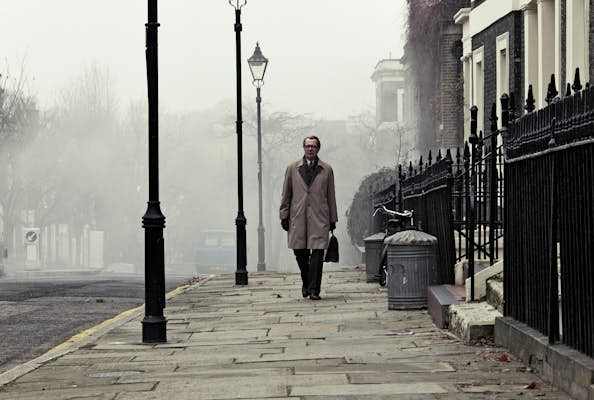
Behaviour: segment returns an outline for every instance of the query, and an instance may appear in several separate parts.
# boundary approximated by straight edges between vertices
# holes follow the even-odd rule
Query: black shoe
[[[302,289],[302,294],[303,298],[305,298],[309,296],[309,291],[305,289]]]
[[[310,294],[309,296],[310,300],[321,300],[321,297],[318,295],[314,294]]]

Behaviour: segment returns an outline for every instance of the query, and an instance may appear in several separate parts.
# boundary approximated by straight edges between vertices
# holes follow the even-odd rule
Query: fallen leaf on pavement
[[[532,381],[529,385],[525,386],[525,389],[535,389],[537,387],[537,383],[536,381]]]

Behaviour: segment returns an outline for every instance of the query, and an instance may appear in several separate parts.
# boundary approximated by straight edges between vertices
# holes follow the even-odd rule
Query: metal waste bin
[[[379,282],[379,273],[378,275],[381,260],[380,259],[384,244],[385,233],[377,233],[364,239],[365,251],[366,277],[366,282],[370,283],[375,282]]]
[[[399,232],[385,239],[385,243],[388,247],[387,268],[388,308],[392,310],[427,308],[427,290],[429,286],[438,284],[438,275],[436,258],[437,238],[433,236],[418,230],[411,229]]]

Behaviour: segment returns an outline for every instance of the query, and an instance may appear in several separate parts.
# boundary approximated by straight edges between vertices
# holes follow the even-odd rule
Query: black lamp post
[[[165,217],[160,210],[158,178],[158,61],[157,40],[158,36],[157,7],[157,0],[148,0],[148,22],[146,26],[146,52],[148,95],[148,117],[149,183],[149,198],[146,212],[142,219],[145,236],[145,316],[142,322],[142,339],[144,343],[166,342],[166,320],[163,314],[165,303],[164,245],[163,232],[165,225]]]
[[[257,104],[257,130],[258,152],[258,179],[259,201],[259,212],[258,239],[258,258],[257,271],[265,271],[265,250],[264,229],[262,219],[262,161],[261,152],[262,148],[261,143],[261,101],[260,92],[261,88],[264,83],[264,76],[268,62],[268,59],[262,55],[258,42],[252,56],[247,60],[253,77],[253,84],[256,86],[257,92],[256,100]]]
[[[236,63],[237,103],[237,119],[236,123],[237,143],[238,188],[238,213],[235,221],[236,227],[237,264],[235,278],[236,285],[248,285],[247,263],[246,232],[245,226],[247,222],[244,214],[243,205],[243,177],[242,154],[242,124],[241,71],[241,34],[242,26],[240,21],[241,13],[241,8],[246,4],[247,0],[229,0],[229,4],[235,8],[235,21],[234,28],[236,36]]]

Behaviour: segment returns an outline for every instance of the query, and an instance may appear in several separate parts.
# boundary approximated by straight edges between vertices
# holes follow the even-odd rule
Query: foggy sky
[[[262,93],[264,104],[272,104],[275,109],[303,113],[313,113],[319,117],[337,119],[374,107],[375,95],[370,76],[377,61],[384,58],[401,56],[405,15],[405,0],[340,1],[336,0],[249,0],[242,12],[242,58],[244,98],[256,97],[246,60],[259,40],[263,54],[270,60]],[[144,25],[146,21],[146,0],[0,0],[0,72],[8,64],[13,75],[24,65],[26,74],[31,80],[30,90],[40,98],[42,107],[50,106],[59,98],[57,92],[64,87],[86,67],[97,64],[108,69],[113,77],[119,99],[124,104],[146,97],[146,69],[144,57]],[[222,100],[235,97],[235,64],[234,11],[226,0],[168,0],[159,2],[160,103],[163,111],[177,113],[204,109]]]

